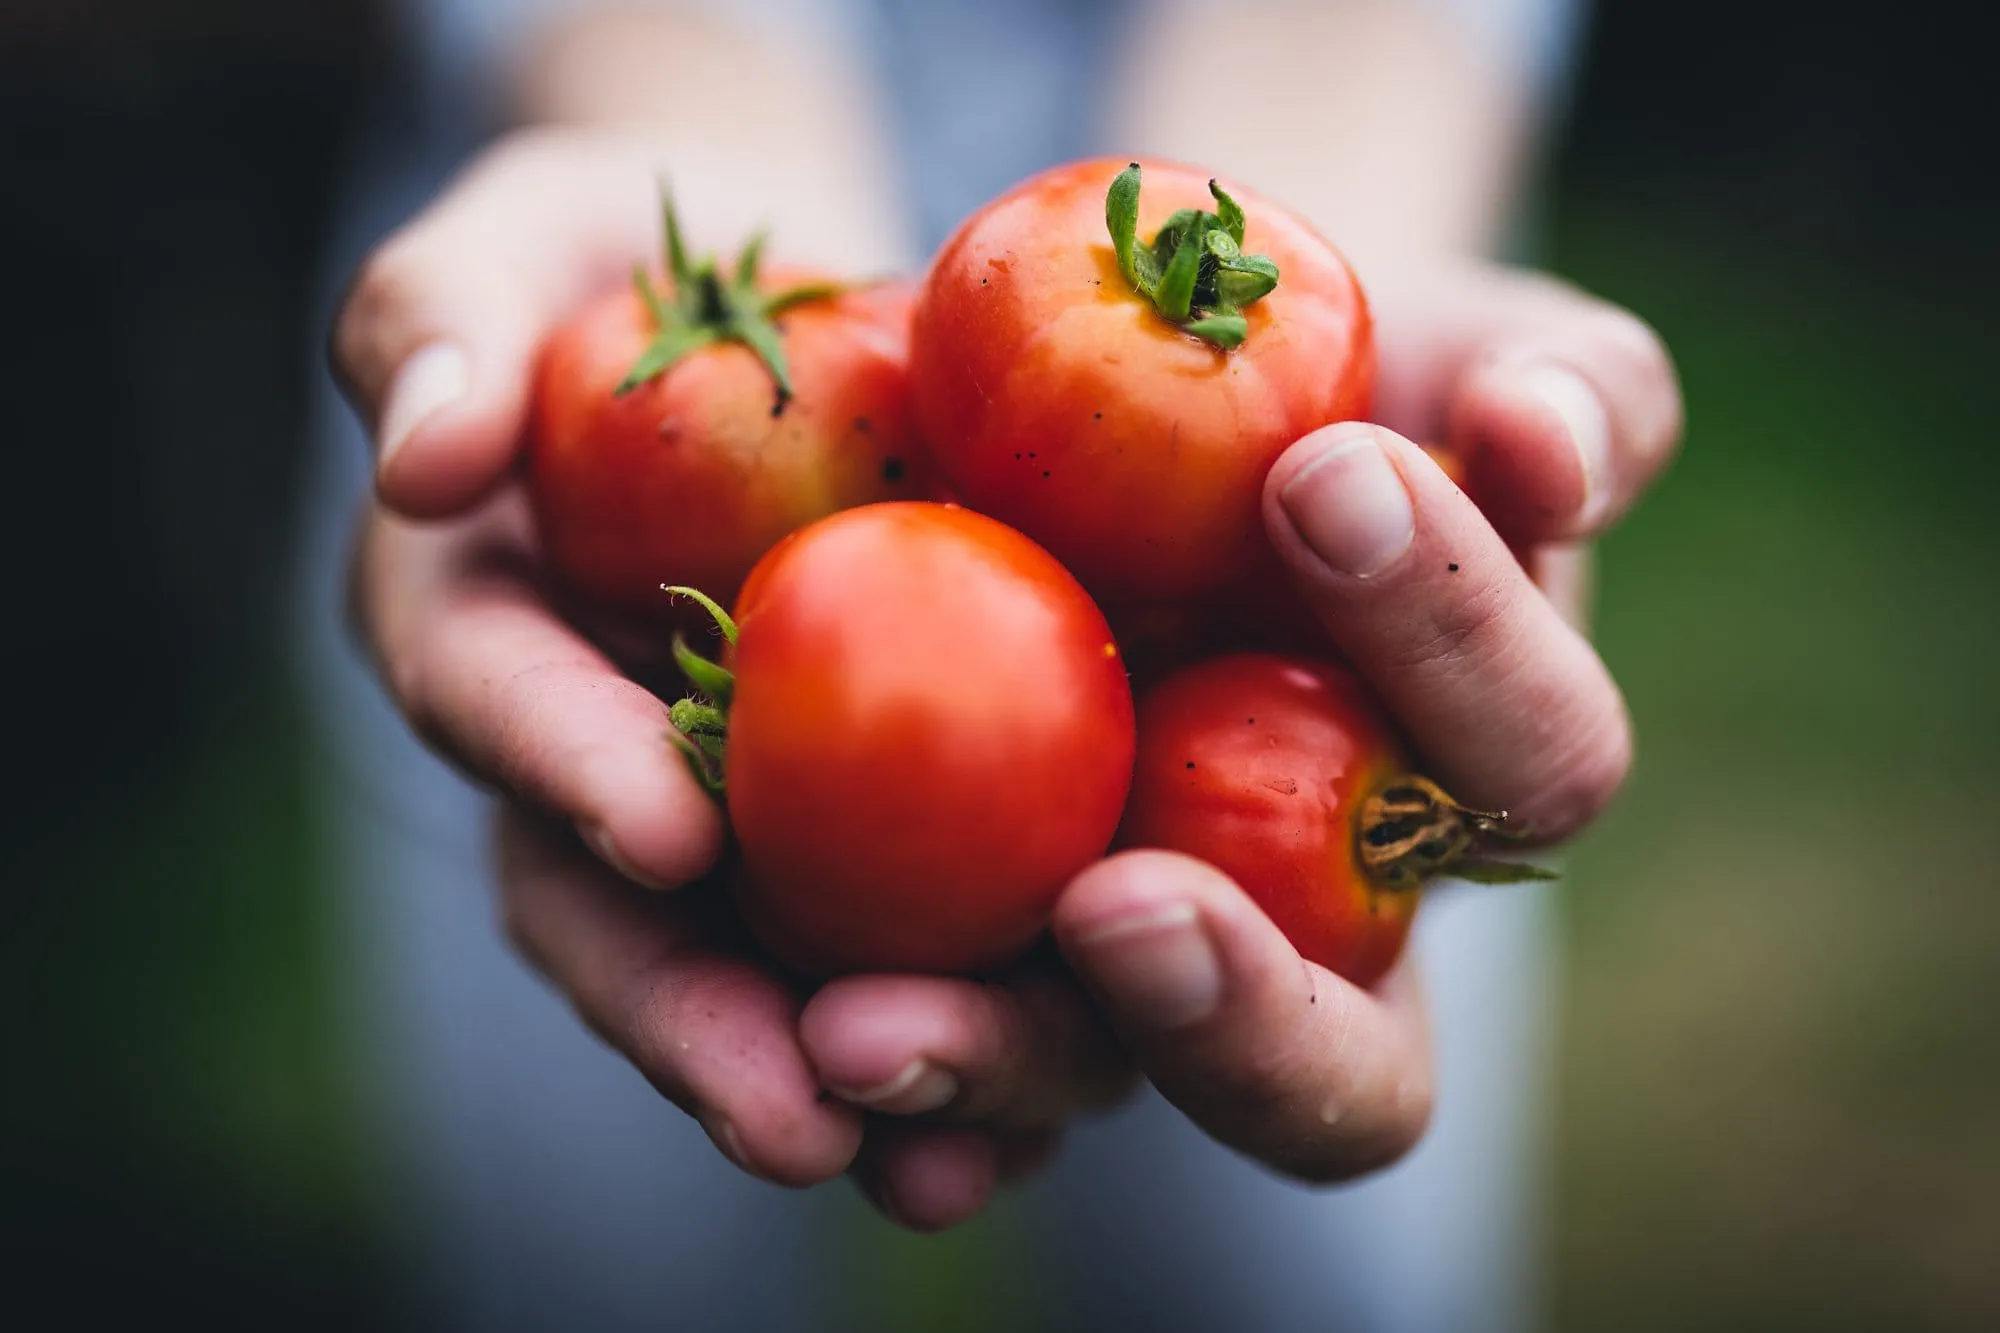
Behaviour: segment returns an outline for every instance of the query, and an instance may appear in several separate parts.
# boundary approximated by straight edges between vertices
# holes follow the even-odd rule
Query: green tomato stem
[[[713,599],[701,591],[687,586],[662,584],[662,590],[673,596],[688,598],[698,603],[715,622],[724,640],[732,647],[737,643],[738,627],[731,615]]]
[[[672,284],[671,299],[661,296],[642,266],[635,269],[634,284],[655,326],[654,337],[613,392],[620,397],[664,374],[693,351],[721,342],[736,342],[750,349],[770,373],[775,391],[772,416],[780,416],[795,393],[776,317],[800,305],[831,298],[844,290],[836,284],[812,283],[766,297],[758,292],[757,277],[766,238],[760,231],[745,244],[732,273],[725,278],[715,255],[690,260],[670,188],[663,179],[660,188],[667,272]]]
[[[1135,161],[1115,177],[1106,195],[1106,223],[1121,272],[1133,289],[1167,321],[1227,352],[1242,344],[1249,328],[1240,311],[1272,292],[1279,282],[1279,269],[1268,257],[1241,253],[1246,218],[1241,207],[1214,179],[1208,183],[1217,211],[1182,209],[1170,216],[1150,242],[1141,243],[1136,235],[1142,168]]]
[[[713,798],[720,802],[726,797],[726,754],[730,707],[734,698],[735,676],[727,667],[697,654],[677,632],[672,645],[673,656],[695,692],[670,706],[671,742],[679,749],[702,787]],[[698,603],[712,618],[726,643],[734,647],[738,637],[738,624],[718,602],[697,589],[679,585],[661,585],[670,596],[686,597]]]

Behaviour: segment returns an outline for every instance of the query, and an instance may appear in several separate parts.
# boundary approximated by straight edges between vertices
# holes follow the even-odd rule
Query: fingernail
[[[586,825],[578,824],[578,833],[600,859],[626,879],[643,887],[665,892],[667,886],[655,879],[640,872],[622,853],[606,827],[599,825]]]
[[[746,1171],[751,1170],[741,1138],[732,1122],[720,1115],[706,1115],[698,1120],[715,1145],[733,1164]]]
[[[379,431],[380,451],[378,467],[385,467],[420,425],[436,411],[464,397],[470,386],[469,360],[461,347],[452,342],[436,341],[422,347],[408,357],[396,373],[384,405]]]
[[[1159,1029],[1174,1030],[1201,1022],[1216,1012],[1222,993],[1222,969],[1193,904],[1183,902],[1156,907],[1125,917],[1115,918],[1079,933],[1076,946],[1088,956],[1087,969],[1112,1005],[1129,1019]]]
[[[927,1113],[944,1107],[957,1096],[960,1085],[955,1075],[920,1058],[913,1061],[893,1078],[873,1088],[861,1089],[828,1088],[845,1101],[885,1113],[911,1115]]]
[[[1577,453],[1586,491],[1575,521],[1587,528],[1601,520],[1609,503],[1610,429],[1608,414],[1599,393],[1577,372],[1554,362],[1541,362],[1524,369],[1523,381],[1528,390],[1560,419],[1573,449]]]
[[[1401,476],[1372,428],[1359,427],[1333,432],[1321,454],[1304,465],[1283,487],[1279,501],[1306,544],[1334,571],[1359,578],[1379,573],[1395,562],[1412,544],[1415,524],[1412,503]]]

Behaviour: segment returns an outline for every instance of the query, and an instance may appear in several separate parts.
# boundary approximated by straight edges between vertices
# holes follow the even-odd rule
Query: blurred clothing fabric
[[[756,1329],[776,1332],[871,1327],[870,1293],[851,1289],[877,1222],[843,1186],[795,1194],[745,1179],[512,955],[495,926],[485,800],[424,751],[385,702],[344,631],[338,605],[352,522],[368,486],[368,441],[327,383],[319,405],[296,641],[324,726],[327,845],[347,886],[346,947],[361,1068],[411,1261],[406,1314],[422,1328],[495,1330]],[[1440,1109],[1426,1141],[1400,1166],[1346,1189],[1310,1190],[1282,1182],[1207,1141],[1154,1094],[1072,1133],[1053,1171],[996,1206],[1008,1305],[981,1311],[981,1327],[1290,1330],[1341,1328],[1367,1333],[1504,1332],[1536,1323],[1553,900],[1538,889],[1492,894],[1452,886],[1434,895],[1417,935],[1438,1038]],[[1090,74],[1132,6],[1108,1],[1027,0],[1015,6],[954,0],[719,0],[699,7],[739,22],[813,24],[869,50],[888,87],[927,245],[978,202],[1039,167],[1092,149]],[[540,22],[591,0],[432,0],[413,16],[429,81],[422,97],[383,119],[341,225],[322,309],[330,320],[339,284],[375,240],[422,205],[487,130],[472,112],[474,85]],[[1573,42],[1577,6],[1567,0],[1428,0],[1519,69],[1524,86],[1553,89]],[[942,49],[980,54],[944,67],[919,55]]]
[[[957,221],[1016,181],[1046,166],[1099,148],[1088,135],[1097,113],[1093,76],[1106,67],[1123,23],[1145,21],[1146,0],[639,0],[646,8],[675,9],[844,49],[871,63],[884,84],[895,119],[889,128],[904,150],[920,237],[927,248],[940,242]],[[1431,11],[1534,100],[1557,96],[1581,32],[1585,0],[1393,0]],[[437,87],[471,95],[544,26],[599,6],[605,0],[422,0],[412,11],[427,70]],[[1165,7],[1199,6],[1220,18],[1277,15],[1301,0],[1156,0]],[[1303,0],[1307,7],[1339,0]]]

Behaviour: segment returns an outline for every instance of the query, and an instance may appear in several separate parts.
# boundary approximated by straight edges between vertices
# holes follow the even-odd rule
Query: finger
[[[500,505],[474,523],[439,530],[379,516],[371,523],[356,570],[357,618],[395,701],[420,735],[475,776],[569,820],[603,859],[636,882],[669,889],[706,874],[721,852],[723,817],[673,747],[667,705],[618,672],[606,658],[554,615],[542,599],[517,533],[524,520]]]
[[[987,1205],[1000,1184],[1004,1153],[994,1133],[983,1129],[928,1126],[881,1120],[870,1122],[868,1133],[852,1173],[863,1194],[891,1221],[916,1232],[935,1233],[969,1220]]]
[[[514,942],[567,996],[583,1020],[669,1099],[698,1120],[721,1151],[745,1170],[781,1185],[806,1186],[833,1178],[850,1166],[863,1134],[859,1115],[845,1106],[819,1100],[818,1084],[795,1038],[799,1001],[782,982],[735,952],[719,906],[688,897],[664,900],[637,893],[588,857],[561,829],[512,809],[502,818],[500,876],[504,922]]]
[[[1429,275],[1413,284],[1388,283],[1381,298],[1384,419],[1425,439],[1442,438],[1466,468],[1466,486],[1501,531],[1516,545],[1577,539],[1597,534],[1613,523],[1658,476],[1678,446],[1683,424],[1682,398],[1671,360],[1655,331],[1633,315],[1552,278],[1492,268],[1470,268]]]
[[[1590,302],[1537,329],[1496,337],[1474,358],[1452,395],[1446,438],[1466,467],[1467,487],[1501,530],[1518,542],[1564,541],[1596,535],[1612,524],[1655,479],[1671,457],[1681,434],[1681,401],[1674,373],[1659,339],[1634,317]]]
[[[648,173],[595,138],[562,131],[543,131],[510,139],[475,162],[434,205],[383,243],[358,272],[337,318],[330,348],[333,369],[377,441],[377,487],[385,503],[414,518],[459,513],[489,492],[509,472],[522,435],[534,357],[543,331],[588,295],[617,281],[655,248],[656,206]]]
[[[1012,1128],[1055,1124],[1076,1111],[1103,1107],[1122,1097],[1133,1085],[1132,1065],[1094,1007],[1069,976],[1049,971],[1023,975],[1005,984],[917,976],[871,975],[835,979],[813,996],[800,1020],[800,1040],[824,1086],[847,1102],[881,1114],[903,1116],[942,1112],[954,1119]]]
[[[1266,481],[1265,512],[1271,540],[1336,645],[1371,684],[1415,743],[1433,775],[1474,806],[1509,810],[1522,829],[1550,842],[1569,835],[1601,810],[1622,783],[1630,762],[1630,729],[1622,697],[1593,649],[1538,590],[1482,513],[1421,450],[1386,428],[1350,423],[1315,431],[1283,454]]]
[[[1315,1182],[1345,1179],[1385,1165],[1409,1150],[1427,1126],[1431,1100],[1428,1043],[1420,1005],[1407,978],[1392,977],[1380,995],[1370,994],[1305,961],[1239,887],[1205,864],[1168,852],[1128,852],[1085,870],[1058,901],[1054,933],[1070,965],[1101,997],[1119,1031],[1156,1087],[1212,1137],[1287,1174]]]

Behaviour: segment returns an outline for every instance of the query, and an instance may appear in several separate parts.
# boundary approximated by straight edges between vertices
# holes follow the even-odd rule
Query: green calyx
[[[727,668],[696,653],[678,632],[671,645],[674,658],[696,693],[670,706],[671,740],[682,752],[700,784],[719,801],[726,791],[724,766],[729,710],[736,678]],[[681,586],[661,585],[668,594],[694,600],[710,614],[727,645],[734,646],[737,640],[737,623],[716,601],[696,589]]]
[[[1137,294],[1145,298],[1165,320],[1227,352],[1242,344],[1248,329],[1242,310],[1273,291],[1279,280],[1278,268],[1268,257],[1242,253],[1245,219],[1240,205],[1212,179],[1208,187],[1218,206],[1214,212],[1184,208],[1168,218],[1150,243],[1140,243],[1136,235],[1141,169],[1135,161],[1113,180],[1106,198],[1106,222],[1122,273]]]
[[[772,416],[780,415],[794,394],[776,318],[795,306],[836,296],[841,289],[835,284],[807,284],[766,297],[757,290],[757,275],[766,236],[758,232],[745,246],[732,273],[725,277],[716,256],[689,259],[669,188],[663,180],[661,190],[668,276],[672,279],[671,300],[661,296],[643,265],[634,266],[633,283],[656,325],[655,336],[614,392],[621,397],[660,375],[694,351],[717,343],[736,342],[748,347],[767,368],[776,386]]]

